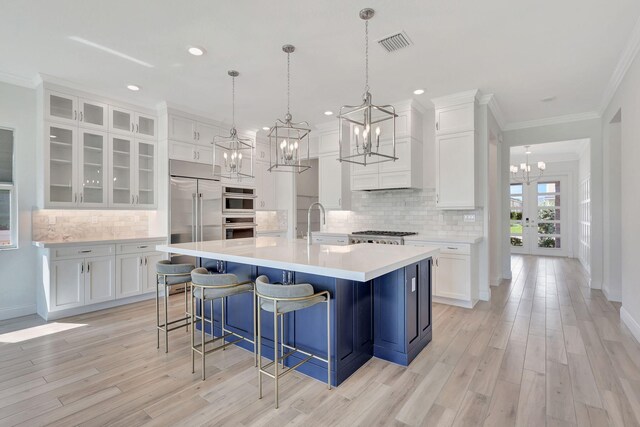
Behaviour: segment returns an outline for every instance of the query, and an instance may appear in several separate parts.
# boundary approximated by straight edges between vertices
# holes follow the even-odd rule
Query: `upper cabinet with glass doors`
[[[88,128],[106,131],[108,130],[108,105],[97,101],[49,90],[46,90],[44,98],[45,104],[45,119],[48,121],[80,126],[84,128]]]
[[[157,122],[156,118],[151,116],[113,106],[109,107],[109,129],[110,133],[117,133],[121,134],[132,135],[137,138],[150,139],[156,139],[157,135]]]

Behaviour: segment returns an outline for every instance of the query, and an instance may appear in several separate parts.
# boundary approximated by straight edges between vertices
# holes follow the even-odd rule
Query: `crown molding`
[[[486,94],[481,96],[479,102],[481,105],[485,105],[489,108],[493,115],[501,131],[506,127],[506,121],[503,113],[498,103],[497,102],[496,97],[492,94]]]
[[[436,98],[432,98],[431,101],[435,108],[441,108],[458,105],[466,103],[473,102],[477,101],[480,96],[480,91],[477,89],[461,92],[445,96]]]
[[[571,114],[540,119],[510,123],[506,124],[503,130],[508,131],[530,128],[544,126],[554,125],[589,120],[600,119],[601,115],[597,112],[588,112],[584,113]]]
[[[618,89],[618,88],[637,55],[640,50],[640,17],[634,27],[616,66],[604,92],[602,100],[598,111],[601,117],[609,105]]]
[[[27,88],[31,89],[35,89],[40,83],[40,79],[38,75],[34,78],[30,79],[26,77],[13,74],[8,72],[0,71],[0,81],[6,83]]]

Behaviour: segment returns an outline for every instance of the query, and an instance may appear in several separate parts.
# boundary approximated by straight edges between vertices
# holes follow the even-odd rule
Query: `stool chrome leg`
[[[261,348],[261,328],[260,313],[258,310],[257,318],[257,355],[258,377],[259,399],[262,399],[262,371]],[[259,297],[254,293],[254,301],[258,300],[257,301],[258,309],[259,311],[261,305]]]
[[[279,367],[278,358],[278,315],[277,310],[276,301],[274,301],[274,360],[274,368],[275,390],[275,408],[278,409],[278,405],[279,401],[278,396],[278,365]]]
[[[164,304],[164,324],[165,346],[165,353],[168,353],[168,301],[169,287],[166,283],[167,283],[165,279],[165,285]]]
[[[253,306],[253,340],[254,362],[254,366],[258,366],[258,353],[256,349],[257,345],[256,335],[256,299],[255,292],[252,292]]]
[[[221,335],[219,336],[224,336],[226,331],[225,328],[225,307],[226,297],[222,297],[221,299],[220,297],[221,305],[221,323],[220,321],[221,327]],[[226,347],[222,346],[222,351],[226,351]],[[223,339],[222,344],[224,345],[226,340],[227,339]],[[213,318],[212,316],[212,320],[213,322]]]
[[[330,296],[328,293],[326,297],[327,298],[326,302],[327,306],[327,381],[328,389],[331,390],[331,350],[330,317]]]
[[[282,358],[282,360],[281,364],[283,371],[285,366],[284,353],[284,326],[285,318],[284,314],[281,315],[280,324],[280,355]]]
[[[157,349],[159,349],[160,333],[160,328],[159,330],[160,324],[159,303],[159,276],[160,275],[156,274],[156,299],[155,303],[156,309],[156,323],[157,329],[156,327],[157,337]]]
[[[189,331],[189,323],[188,314],[189,316],[188,307],[188,283],[185,283],[184,289],[185,297],[185,317],[186,333],[190,332]]]
[[[190,299],[190,307],[191,315],[190,319],[191,325],[191,356],[192,370],[192,374],[195,373],[195,353],[194,349],[195,331],[195,323],[196,317],[194,307],[193,284],[190,285],[191,290]]]
[[[206,353],[205,344],[205,308],[204,291],[201,296],[202,296],[200,304],[201,314],[201,359],[202,379],[204,382],[205,378],[205,357]],[[213,335],[213,322],[212,323],[212,337]],[[213,311],[211,314],[212,320],[213,320]]]

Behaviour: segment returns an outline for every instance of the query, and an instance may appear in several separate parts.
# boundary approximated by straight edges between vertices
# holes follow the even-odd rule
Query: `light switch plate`
[[[474,214],[465,214],[463,219],[465,223],[466,222],[475,222],[476,220],[476,215]]]
[[[416,290],[416,278],[412,278],[411,285],[411,290],[412,288],[411,292],[415,292]]]

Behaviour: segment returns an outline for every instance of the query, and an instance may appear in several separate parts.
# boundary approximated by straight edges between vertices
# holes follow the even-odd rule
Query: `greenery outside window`
[[[4,128],[0,128],[0,249],[9,249],[17,247],[17,210],[16,191],[14,181],[14,149],[13,130]]]

